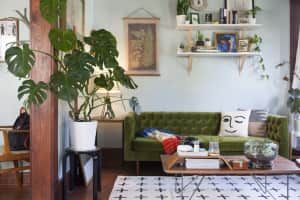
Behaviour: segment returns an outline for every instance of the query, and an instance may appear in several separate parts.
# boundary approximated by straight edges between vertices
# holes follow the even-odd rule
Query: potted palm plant
[[[252,9],[247,11],[249,12],[247,12],[249,16],[249,23],[252,24],[256,24],[256,16],[258,12],[262,11],[262,9],[258,6],[256,6]]]
[[[70,111],[69,113],[72,120],[70,127],[71,146],[76,149],[89,149],[94,147],[95,142],[97,122],[93,121],[91,115],[94,110],[102,106],[106,106],[108,112],[113,113],[112,104],[124,100],[121,98],[116,100],[112,100],[108,93],[104,96],[99,95],[98,90],[103,89],[109,92],[117,84],[129,89],[136,89],[137,86],[133,80],[124,73],[124,69],[120,66],[117,60],[118,54],[116,38],[108,31],[103,29],[92,31],[88,37],[78,38],[75,31],[57,26],[60,16],[63,16],[66,8],[66,1],[53,1],[41,0],[40,7],[41,13],[46,20],[54,26],[49,33],[49,39],[56,52],[54,55],[43,52],[36,49],[31,49],[29,45],[25,43],[17,44],[9,48],[6,52],[5,59],[9,71],[14,75],[23,80],[22,84],[18,90],[18,99],[24,99],[29,106],[36,105],[41,105],[47,98],[47,92],[51,91],[60,99],[68,103]],[[34,65],[36,52],[49,56],[57,63],[58,69],[51,77],[49,83],[41,82],[36,82],[28,77]],[[91,88],[91,81],[95,82]],[[96,70],[101,72],[95,75]],[[83,99],[78,101],[79,96]],[[88,46],[88,50],[84,47]]]
[[[190,7],[189,0],[177,0],[177,17],[176,15],[177,23],[178,25],[183,24],[185,24],[186,20],[189,7]]]

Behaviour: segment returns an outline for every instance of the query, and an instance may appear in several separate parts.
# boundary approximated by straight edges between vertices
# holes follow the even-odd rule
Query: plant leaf
[[[8,70],[16,76],[22,78],[27,77],[35,63],[35,56],[32,50],[30,49],[28,44],[23,44],[23,48],[17,47],[11,47],[6,51],[5,56],[5,60],[8,66]]]
[[[99,77],[95,78],[94,83],[99,87],[106,89],[108,91],[112,90],[115,84],[113,79],[114,78],[107,74],[106,75],[102,74],[101,73]]]
[[[122,68],[118,66],[119,67],[114,68],[113,74],[114,74],[115,81],[119,82],[122,85],[127,88],[132,89],[136,89],[138,87],[134,81],[133,82],[132,78],[125,74],[125,70]]]
[[[61,16],[65,13],[67,0],[40,0],[40,10],[42,15],[49,23],[54,24],[57,22],[59,16]]]
[[[60,50],[66,52],[73,50],[76,46],[77,45],[77,41],[76,34],[71,30],[63,30],[55,28],[49,32],[49,38],[51,42],[51,43],[55,49]]]
[[[46,83],[42,82],[40,82],[37,84],[32,80],[25,80],[19,88],[18,91],[18,99],[21,100],[25,95],[26,97],[26,101],[28,104],[29,105],[41,105],[47,98],[47,94],[48,86]]]
[[[95,31],[91,31],[91,36],[89,37],[85,37],[84,39],[85,43],[91,46],[91,52],[95,57],[99,66],[99,67],[102,71],[104,65],[107,68],[113,68],[119,66],[117,59],[117,58],[119,54],[117,48],[117,43],[116,39],[110,32],[103,29]]]
[[[66,73],[66,74],[62,72],[57,72],[51,76],[50,85],[51,90],[56,94],[58,98],[68,102],[70,102],[78,98],[78,90],[83,88],[83,85],[82,85],[78,82],[75,80],[70,77],[72,76],[67,76],[70,74]]]

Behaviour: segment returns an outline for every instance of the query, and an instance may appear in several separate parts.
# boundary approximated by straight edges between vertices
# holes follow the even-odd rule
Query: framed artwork
[[[226,0],[227,5],[227,9],[231,10],[244,11],[250,10],[252,9],[254,5],[253,4],[253,0]]]
[[[194,12],[190,13],[190,24],[200,24],[200,17],[199,13],[192,13]]]
[[[66,23],[67,28],[73,29],[74,30],[81,35],[85,35],[85,0],[67,0]]]
[[[216,48],[221,52],[237,52],[237,45],[238,37],[237,33],[215,33],[215,40]]]
[[[159,76],[158,61],[158,38],[157,29],[159,21],[159,18],[153,18],[124,18],[125,34],[127,61],[127,69],[126,74],[134,76]]]
[[[207,0],[190,0],[190,5],[192,9],[199,11],[201,11],[207,8],[208,6],[208,4]]]
[[[17,19],[11,18],[7,18],[3,19],[0,19],[0,62],[5,62],[5,53],[7,49],[12,45],[9,45],[15,43],[19,41],[19,22]]]
[[[239,42],[238,47],[238,51],[241,52],[248,52],[249,50],[249,40],[247,39],[240,39]]]

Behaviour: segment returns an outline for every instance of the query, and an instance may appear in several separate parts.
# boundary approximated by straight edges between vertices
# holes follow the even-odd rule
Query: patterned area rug
[[[198,200],[272,200],[276,199],[281,200],[287,199],[286,196],[287,180],[286,176],[271,176],[267,178],[267,187],[273,196],[273,197],[268,193],[262,191],[255,181],[253,177],[243,176],[219,176],[205,177],[205,178],[199,188],[191,198],[193,192],[202,177],[193,176],[185,177],[184,176],[183,185],[190,183],[186,188],[183,193],[184,198],[182,198],[180,192],[175,192],[175,177],[153,177],[119,176],[116,180],[112,191],[110,195],[110,200],[189,200],[187,199]],[[290,200],[300,200],[300,176],[290,176],[289,180],[290,190]],[[263,183],[265,182],[265,177],[257,177],[258,180]],[[177,178],[177,183],[178,187],[181,186],[181,178]]]

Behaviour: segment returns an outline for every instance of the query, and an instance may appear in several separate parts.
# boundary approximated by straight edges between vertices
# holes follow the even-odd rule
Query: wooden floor
[[[102,193],[99,192],[99,199],[103,200],[107,200],[113,187],[114,182],[117,176],[123,175],[130,176],[135,176],[135,163],[128,163],[122,164],[120,156],[120,154],[115,152],[112,156],[104,156],[104,162],[102,172]],[[31,200],[31,192],[29,184],[21,189],[14,186],[4,186],[0,184],[0,200]],[[92,184],[88,188],[78,185],[73,191],[68,193],[68,200],[92,200]],[[158,175],[163,175],[160,163],[142,163],[141,168],[141,175],[149,176]]]

